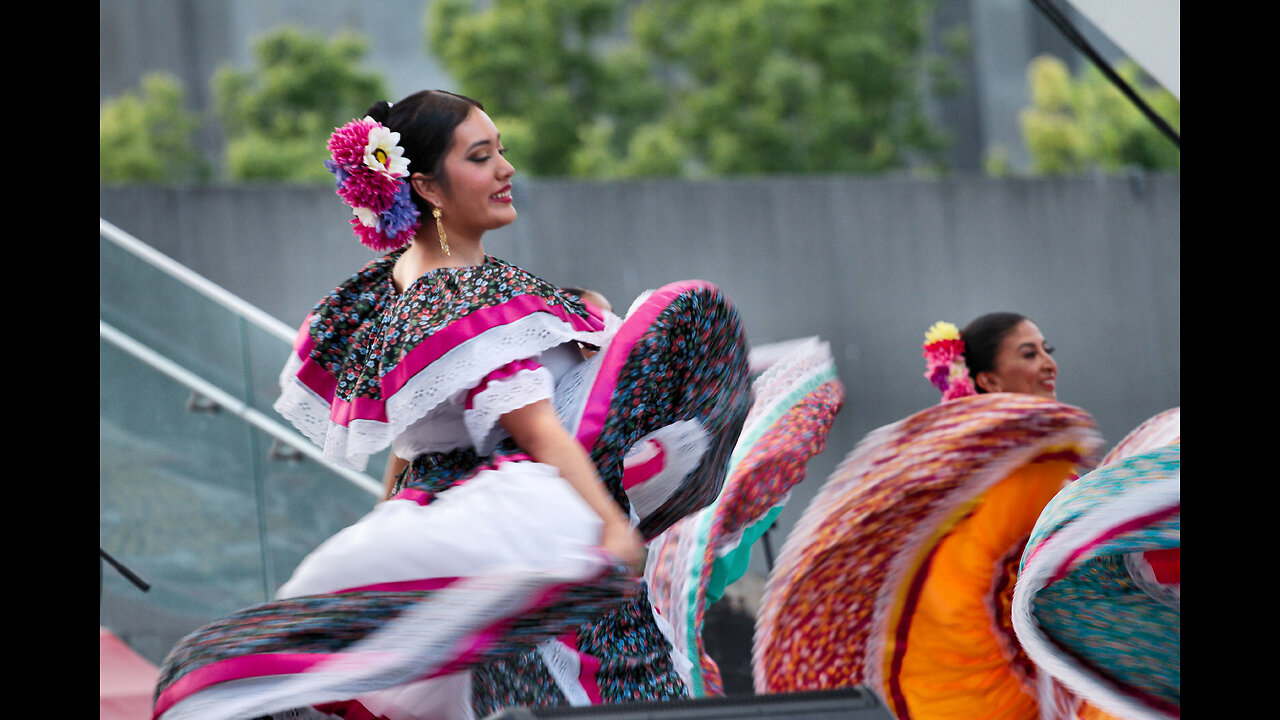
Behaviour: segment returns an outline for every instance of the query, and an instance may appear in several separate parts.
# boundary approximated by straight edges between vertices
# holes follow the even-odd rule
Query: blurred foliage
[[[352,34],[341,34],[328,41],[319,35],[284,26],[265,35],[254,44],[256,66],[248,71],[225,66],[214,75],[213,86],[215,110],[227,135],[226,160],[227,175],[234,180],[280,180],[298,182],[320,182],[333,180],[322,162],[328,157],[327,140],[334,128],[362,115],[375,100],[386,98],[388,90],[380,75],[358,69],[367,49],[364,39]]]
[[[1031,159],[1031,171],[1038,175],[1070,174],[1093,170],[1111,171],[1132,167],[1152,170],[1180,168],[1180,149],[1157,126],[1096,67],[1089,63],[1074,78],[1063,61],[1049,55],[1033,59],[1027,71],[1032,104],[1019,117]],[[1172,94],[1151,82],[1131,60],[1116,64],[1115,71],[1143,101],[1176,132],[1180,134],[1180,103]]]
[[[141,92],[127,92],[100,104],[100,181],[104,183],[139,182],[173,183],[204,179],[209,174],[209,166],[194,144],[193,136],[199,126],[198,116],[183,109],[184,94],[181,82],[174,75],[154,73],[142,77]]]
[[[467,94],[484,102],[502,131],[513,164],[531,174],[605,177],[734,175],[774,173],[875,172],[905,167],[912,161],[941,166],[946,142],[921,110],[920,89],[924,76],[943,84],[947,74],[922,53],[924,24],[936,0],[719,0],[638,2],[621,0],[433,0],[428,13],[428,45]],[[506,134],[511,126],[518,127],[519,142]],[[966,44],[962,36],[949,39],[953,46]]]

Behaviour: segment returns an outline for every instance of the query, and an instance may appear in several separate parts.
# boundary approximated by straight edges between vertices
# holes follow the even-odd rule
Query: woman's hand
[[[640,575],[643,571],[645,559],[644,544],[641,536],[638,532],[626,519],[607,521],[603,525],[600,544],[602,548],[613,555],[626,564],[634,575]]]
[[[400,475],[410,463],[392,453],[388,459],[387,467],[384,472],[384,482],[383,493],[379,501],[387,501],[391,496],[391,492],[397,482]]]
[[[541,400],[504,414],[500,419],[500,423],[517,444],[537,461],[554,466],[603,521],[600,546],[626,564],[637,575],[642,571],[644,560],[644,544],[640,535],[631,525],[628,516],[608,492],[599,477],[595,466],[581,444],[563,428],[550,401]]]

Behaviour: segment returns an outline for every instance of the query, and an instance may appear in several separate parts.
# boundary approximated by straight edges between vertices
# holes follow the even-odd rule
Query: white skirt
[[[529,461],[503,463],[498,469],[486,469],[464,483],[439,493],[428,506],[404,498],[385,501],[356,523],[330,537],[305,558],[276,595],[280,599],[392,584],[485,575],[517,570],[575,576],[598,565],[602,521],[553,466]]]

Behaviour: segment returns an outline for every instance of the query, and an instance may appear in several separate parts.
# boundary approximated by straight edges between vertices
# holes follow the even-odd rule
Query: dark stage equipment
[[[879,698],[869,689],[859,686],[840,689],[750,696],[719,697],[663,702],[645,702],[586,707],[528,708],[508,708],[490,716],[485,720],[538,720],[556,718],[579,720],[895,720],[894,716]]]

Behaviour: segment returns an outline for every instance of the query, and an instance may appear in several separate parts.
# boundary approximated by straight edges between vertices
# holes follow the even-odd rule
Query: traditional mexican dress
[[[844,400],[844,387],[838,378],[828,344],[815,337],[752,348],[754,401],[731,457],[728,476],[719,496],[708,506],[675,523],[649,544],[645,574],[654,603],[674,627],[676,649],[690,660],[690,694],[696,697],[724,695],[718,663],[707,653],[702,634],[708,606],[720,599],[728,586],[746,574],[753,545],[773,524],[795,486],[806,477],[807,462],[825,449],[827,436]]]
[[[1021,560],[1019,581],[1013,597],[1013,624],[1021,645],[1039,670],[1039,690],[1043,720],[1089,720],[1180,717],[1180,407],[1156,415],[1134,429],[1105,456],[1100,466],[1058,494],[1041,514]]]
[[[971,396],[945,402],[870,433],[839,466],[811,502],[785,542],[762,599],[753,652],[754,681],[758,694],[864,685],[878,693],[899,720],[966,717],[1031,720],[1039,717],[1035,669],[1019,646],[1011,624],[1010,611],[1019,558],[1043,507],[1083,468],[1092,467],[1100,440],[1091,416],[1072,406],[1025,394],[998,393]]]
[[[327,458],[357,468],[386,446],[411,462],[386,502],[312,551],[272,600],[200,628],[179,643],[162,666],[154,714],[163,718],[313,717],[380,718],[474,718],[512,704],[585,704],[686,696],[688,663],[672,651],[670,626],[651,608],[645,586],[597,546],[602,522],[553,467],[535,462],[506,436],[498,421],[502,414],[540,400],[552,400],[564,425],[587,449],[609,491],[647,540],[716,497],[750,402],[746,341],[736,311],[713,285],[695,280],[662,287],[637,303],[624,321],[589,307],[519,268],[492,257],[477,267],[432,270],[399,293],[391,282],[397,251],[371,262],[322,301],[304,323],[283,376],[277,410],[322,447]],[[580,343],[601,348],[586,362],[578,350]]]

